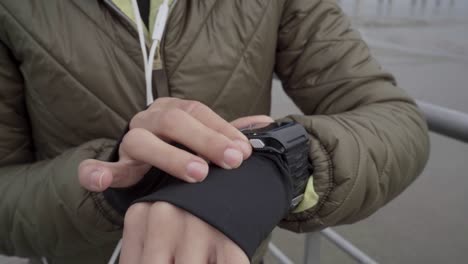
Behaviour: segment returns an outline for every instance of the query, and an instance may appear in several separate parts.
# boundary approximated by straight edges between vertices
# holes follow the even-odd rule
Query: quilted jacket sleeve
[[[350,27],[350,23],[334,0],[290,0],[285,2],[281,25],[279,30],[276,71],[282,82],[286,92],[306,115],[290,115],[285,119],[292,119],[304,125],[310,134],[312,145],[310,152],[310,160],[314,168],[314,187],[320,198],[318,204],[303,212],[289,215],[281,224],[282,227],[299,232],[307,232],[330,226],[354,222],[367,217],[402,192],[421,172],[428,158],[429,143],[426,123],[414,102],[403,90],[397,87],[394,78],[380,67],[357,32]]]
[[[79,162],[88,158],[106,158],[115,145],[115,141],[104,139],[97,139],[70,150],[51,160],[35,161],[34,146],[31,136],[31,129],[25,105],[23,80],[16,64],[10,55],[6,47],[0,42],[0,202],[0,254],[13,255],[28,257],[39,256],[55,257],[76,255],[96,246],[104,246],[111,243],[113,247],[120,236],[119,228],[108,221],[96,208],[95,202],[85,190],[80,187],[77,177],[77,170]],[[108,256],[109,252],[100,252],[104,255]]]

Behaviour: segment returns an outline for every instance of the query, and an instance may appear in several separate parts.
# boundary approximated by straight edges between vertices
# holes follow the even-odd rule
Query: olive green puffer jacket
[[[286,117],[304,124],[311,136],[310,160],[314,168],[314,187],[320,198],[316,206],[304,212],[289,215],[280,226],[299,232],[313,231],[328,226],[355,222],[368,216],[403,191],[423,169],[428,155],[428,138],[426,124],[414,103],[401,88],[396,87],[393,77],[382,69],[370,54],[367,46],[333,0],[179,0],[172,10],[163,44],[163,63],[167,83],[154,88],[156,96],[170,96],[201,101],[228,120],[255,114],[269,114],[272,76],[274,72],[279,76],[287,93],[305,114]],[[89,158],[106,159],[128,121],[139,111],[145,108],[145,91],[142,59],[135,27],[110,0],[22,0],[1,0],[0,8],[0,254],[25,256],[45,256],[53,263],[106,263],[111,251],[121,234],[118,224],[121,220],[104,201],[96,199],[78,185],[77,166],[83,160]]]

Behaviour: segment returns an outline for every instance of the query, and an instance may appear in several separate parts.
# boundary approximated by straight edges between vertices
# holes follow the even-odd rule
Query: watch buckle
[[[296,196],[296,197],[292,199],[291,204],[291,205],[293,208],[297,206],[303,199],[304,198],[304,194],[300,194],[302,195]]]

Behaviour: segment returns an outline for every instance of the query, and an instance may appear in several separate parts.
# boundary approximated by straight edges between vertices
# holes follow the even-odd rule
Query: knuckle
[[[171,204],[166,202],[157,202],[153,204],[152,204],[149,210],[150,218],[153,219],[159,219],[163,220],[167,218],[168,219],[174,219],[173,217],[177,212],[177,208]]]
[[[207,136],[205,140],[205,142],[206,146],[210,146],[210,150],[211,149],[215,152],[220,151],[224,151],[225,148],[229,145],[229,141],[228,139],[223,137],[218,134],[214,134],[216,135]]]
[[[157,130],[161,132],[166,130],[168,131],[172,130],[172,127],[176,120],[179,120],[181,117],[182,111],[176,108],[171,108],[161,112],[157,119]]]
[[[127,132],[123,138],[121,143],[121,147],[126,150],[132,149],[133,146],[138,142],[141,137],[142,134],[145,133],[145,130],[141,128],[133,128]]]
[[[149,207],[149,205],[145,203],[139,203],[132,205],[128,210],[125,215],[124,222],[124,226],[125,224],[126,228],[131,228],[139,225],[144,218],[144,216],[147,212]]]
[[[241,138],[243,134],[231,124],[230,123],[226,123],[219,127],[217,131],[222,134],[228,137],[238,138],[240,136]]]
[[[193,113],[199,111],[206,110],[208,107],[202,103],[198,101],[194,101],[192,100],[193,101],[188,101],[181,107],[182,109],[183,110],[188,113]]]
[[[145,111],[141,111],[134,115],[130,121],[129,125],[129,129],[137,128],[138,127],[143,127],[141,126],[145,123],[146,115]]]
[[[243,251],[233,242],[229,239],[223,236],[222,237],[216,246],[216,250],[218,258],[218,262],[216,263],[223,263],[228,264],[233,263],[249,263],[247,257]],[[233,262],[233,260],[237,261]]]
[[[161,211],[168,212],[173,211],[175,207],[171,204],[167,202],[157,202],[153,204],[151,208],[154,211]]]
[[[149,106],[148,110],[158,109],[163,108],[168,108],[172,106],[177,105],[180,101],[184,101],[182,99],[170,97],[161,97],[161,98],[154,99],[156,100]]]
[[[158,107],[158,106],[169,103],[169,102],[173,101],[175,101],[173,100],[177,98],[165,97],[161,97],[156,99],[155,100],[152,105],[151,103],[150,109],[151,108]]]

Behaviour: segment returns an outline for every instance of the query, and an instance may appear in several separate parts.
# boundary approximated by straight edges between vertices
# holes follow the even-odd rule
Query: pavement
[[[431,134],[432,150],[430,160],[422,176],[400,196],[369,218],[355,224],[334,228],[342,235],[380,263],[468,263],[468,145],[442,136]],[[459,17],[432,20],[413,18],[390,18],[362,17],[353,21],[369,43],[372,51],[382,65],[396,76],[400,86],[406,89],[415,98],[468,113],[468,20]],[[281,230],[274,230],[273,242],[281,249],[296,263],[302,263],[304,236]],[[272,115],[276,117],[299,111],[283,92],[276,81],[273,86],[273,98]],[[322,239],[320,256],[322,264],[337,263],[357,263],[328,242]],[[15,259],[7,259],[0,256],[0,264],[22,264],[26,262]],[[278,263],[269,255],[265,261],[269,264]]]

